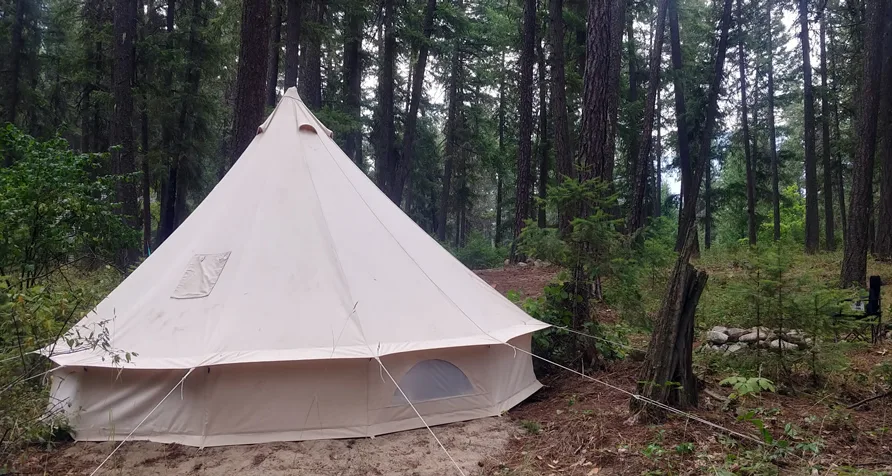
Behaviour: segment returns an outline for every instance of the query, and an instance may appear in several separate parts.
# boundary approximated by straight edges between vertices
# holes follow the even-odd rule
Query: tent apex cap
[[[286,97],[290,97],[298,100],[302,102],[302,100],[299,95],[297,91],[296,87],[293,86],[288,88],[287,89],[284,95]]]

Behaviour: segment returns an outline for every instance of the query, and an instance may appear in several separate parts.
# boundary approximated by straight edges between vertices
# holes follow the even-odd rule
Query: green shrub
[[[461,262],[470,269],[485,269],[498,267],[502,265],[509,254],[509,249],[502,247],[496,247],[487,239],[482,235],[478,233],[472,233],[464,247],[451,247],[447,245],[447,249]]]

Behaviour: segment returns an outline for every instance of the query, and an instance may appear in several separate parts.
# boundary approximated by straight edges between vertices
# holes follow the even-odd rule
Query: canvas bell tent
[[[54,373],[53,398],[64,403],[78,440],[121,440],[132,432],[132,439],[206,446],[330,438],[365,437],[424,426],[410,404],[432,425],[496,415],[514,406],[541,387],[534,374],[529,350],[532,332],[547,327],[528,316],[457,261],[398,208],[347,158],[291,87],[258,132],[257,136],[226,176],[169,239],[74,328],[83,334],[107,328],[110,349],[70,348],[60,340],[51,359],[61,367]],[[129,362],[113,363],[108,351],[137,353]]]

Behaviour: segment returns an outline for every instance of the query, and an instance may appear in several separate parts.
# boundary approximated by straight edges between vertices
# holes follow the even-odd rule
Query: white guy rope
[[[94,476],[104,465],[138,429],[163,403],[186,379],[196,368],[192,367],[188,371],[162,399],[133,429],[91,473],[90,476]]]
[[[508,343],[503,343],[516,350],[546,362],[590,380],[627,395],[632,398],[693,420],[727,433],[752,441],[760,445],[765,445],[764,442],[750,435],[744,434],[709,421],[690,413],[686,412],[641,395],[633,393],[622,388],[584,374],[571,368],[562,365],[545,358],[537,355]]]
[[[404,392],[386,367],[384,366],[379,357],[375,357],[381,367],[400,392],[403,397],[408,403],[441,448],[449,458],[461,476],[466,476],[464,472],[451,455],[418,411],[414,405]]]
[[[561,330],[576,334],[593,339],[599,340],[624,348],[632,350],[636,350],[642,352],[647,352],[643,349],[638,348],[600,337],[592,335],[579,331],[574,330],[563,326],[551,325],[552,328]]]

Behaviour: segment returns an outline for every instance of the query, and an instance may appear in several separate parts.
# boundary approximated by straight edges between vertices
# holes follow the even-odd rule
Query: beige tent
[[[365,437],[424,426],[394,380],[430,426],[500,414],[539,389],[530,356],[511,347],[530,350],[531,333],[547,326],[528,316],[457,261],[395,206],[343,153],[291,87],[233,168],[175,233],[76,327],[82,334],[106,327],[113,352],[137,352],[131,363],[114,364],[105,350],[71,349],[61,342],[51,358],[62,367],[54,373],[53,398],[65,404],[78,440],[137,439],[205,446],[316,439]]]

